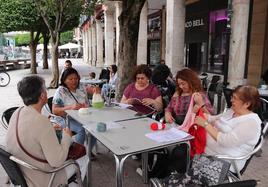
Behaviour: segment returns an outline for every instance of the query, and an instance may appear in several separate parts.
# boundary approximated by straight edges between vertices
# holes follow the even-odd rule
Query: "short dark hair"
[[[96,73],[94,72],[90,72],[90,76],[93,78],[97,77],[96,76]]]
[[[44,79],[38,76],[34,75],[35,76],[29,76],[25,77],[20,81],[19,81],[17,85],[17,89],[25,105],[27,106],[38,103],[41,93],[45,91],[45,83]]]
[[[67,70],[66,68],[62,74],[61,79],[61,83],[59,84],[67,88],[67,85],[64,83],[68,76],[72,74],[76,74],[78,78],[78,82],[77,89],[79,86],[80,80],[80,76],[77,71],[76,69],[72,68],[67,68]]]
[[[135,70],[133,74],[133,77],[132,77],[135,82],[137,74],[144,74],[150,81],[152,73],[152,72],[150,68],[146,65],[144,64],[140,64],[142,65],[138,65]]]
[[[163,84],[170,74],[170,69],[165,64],[161,64],[159,65],[158,65],[153,69],[152,74],[152,82],[155,84],[159,85]]]
[[[66,60],[65,63],[68,63],[71,67],[72,65],[72,64],[71,60]]]
[[[244,86],[239,85],[234,89],[233,94],[235,93],[238,97],[243,103],[249,102],[250,104],[251,105],[247,108],[252,111],[260,106],[260,98],[258,90],[256,87],[248,85],[242,85]]]

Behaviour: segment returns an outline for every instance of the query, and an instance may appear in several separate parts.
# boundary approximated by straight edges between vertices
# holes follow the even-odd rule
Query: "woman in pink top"
[[[155,111],[161,111],[163,106],[162,101],[161,93],[155,85],[150,83],[150,80],[152,72],[148,66],[144,64],[137,66],[135,72],[134,70],[133,78],[134,82],[128,85],[124,91],[123,96],[121,100],[122,103],[129,104],[133,106],[134,110],[143,114],[150,114],[154,112]]]
[[[196,111],[200,108],[202,108],[204,112],[209,113],[213,113],[213,109],[206,95],[203,90],[200,79],[199,78],[197,74],[193,71],[190,69],[186,68],[177,72],[176,79],[176,86],[177,88],[175,93],[171,99],[170,103],[169,104],[165,110],[165,118],[166,122],[170,123],[174,122],[180,126],[183,122],[189,107],[190,101],[192,96],[194,96],[194,112],[198,112]]]

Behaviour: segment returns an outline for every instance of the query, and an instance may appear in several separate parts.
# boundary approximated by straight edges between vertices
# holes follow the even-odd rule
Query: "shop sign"
[[[186,15],[185,26],[185,42],[188,43],[199,42],[203,42],[207,40],[209,31],[208,24],[208,14],[206,11],[205,13],[201,13],[194,15]]]
[[[203,18],[201,18],[199,19],[191,20],[186,22],[185,24],[185,28],[189,28],[203,26],[204,24]]]

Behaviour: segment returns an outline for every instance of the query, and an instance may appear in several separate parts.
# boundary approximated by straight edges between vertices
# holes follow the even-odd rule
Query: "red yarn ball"
[[[164,123],[162,124],[154,122],[152,123],[151,124],[151,129],[155,131],[156,130],[161,130],[165,129],[165,124]]]

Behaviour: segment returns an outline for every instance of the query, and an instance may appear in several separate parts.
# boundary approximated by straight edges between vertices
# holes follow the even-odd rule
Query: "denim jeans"
[[[76,132],[75,139],[76,142],[82,144],[84,144],[85,139],[86,135],[85,130],[80,123],[74,120],[75,119],[70,119],[69,124],[70,122],[70,127],[71,131],[72,131]],[[91,142],[91,150],[90,148],[91,152],[96,143],[96,138],[93,136],[92,135],[90,140]]]
[[[80,123],[73,119],[69,119],[70,129],[72,131],[76,133],[75,138],[75,142],[79,143],[80,144],[84,144],[84,143],[86,136],[85,130]],[[61,128],[67,127],[67,124],[65,123],[65,119],[59,116],[53,116],[55,117],[51,118],[51,122],[57,123],[61,125],[63,127]],[[92,136],[91,137],[91,151],[92,149],[96,143],[96,138]]]

